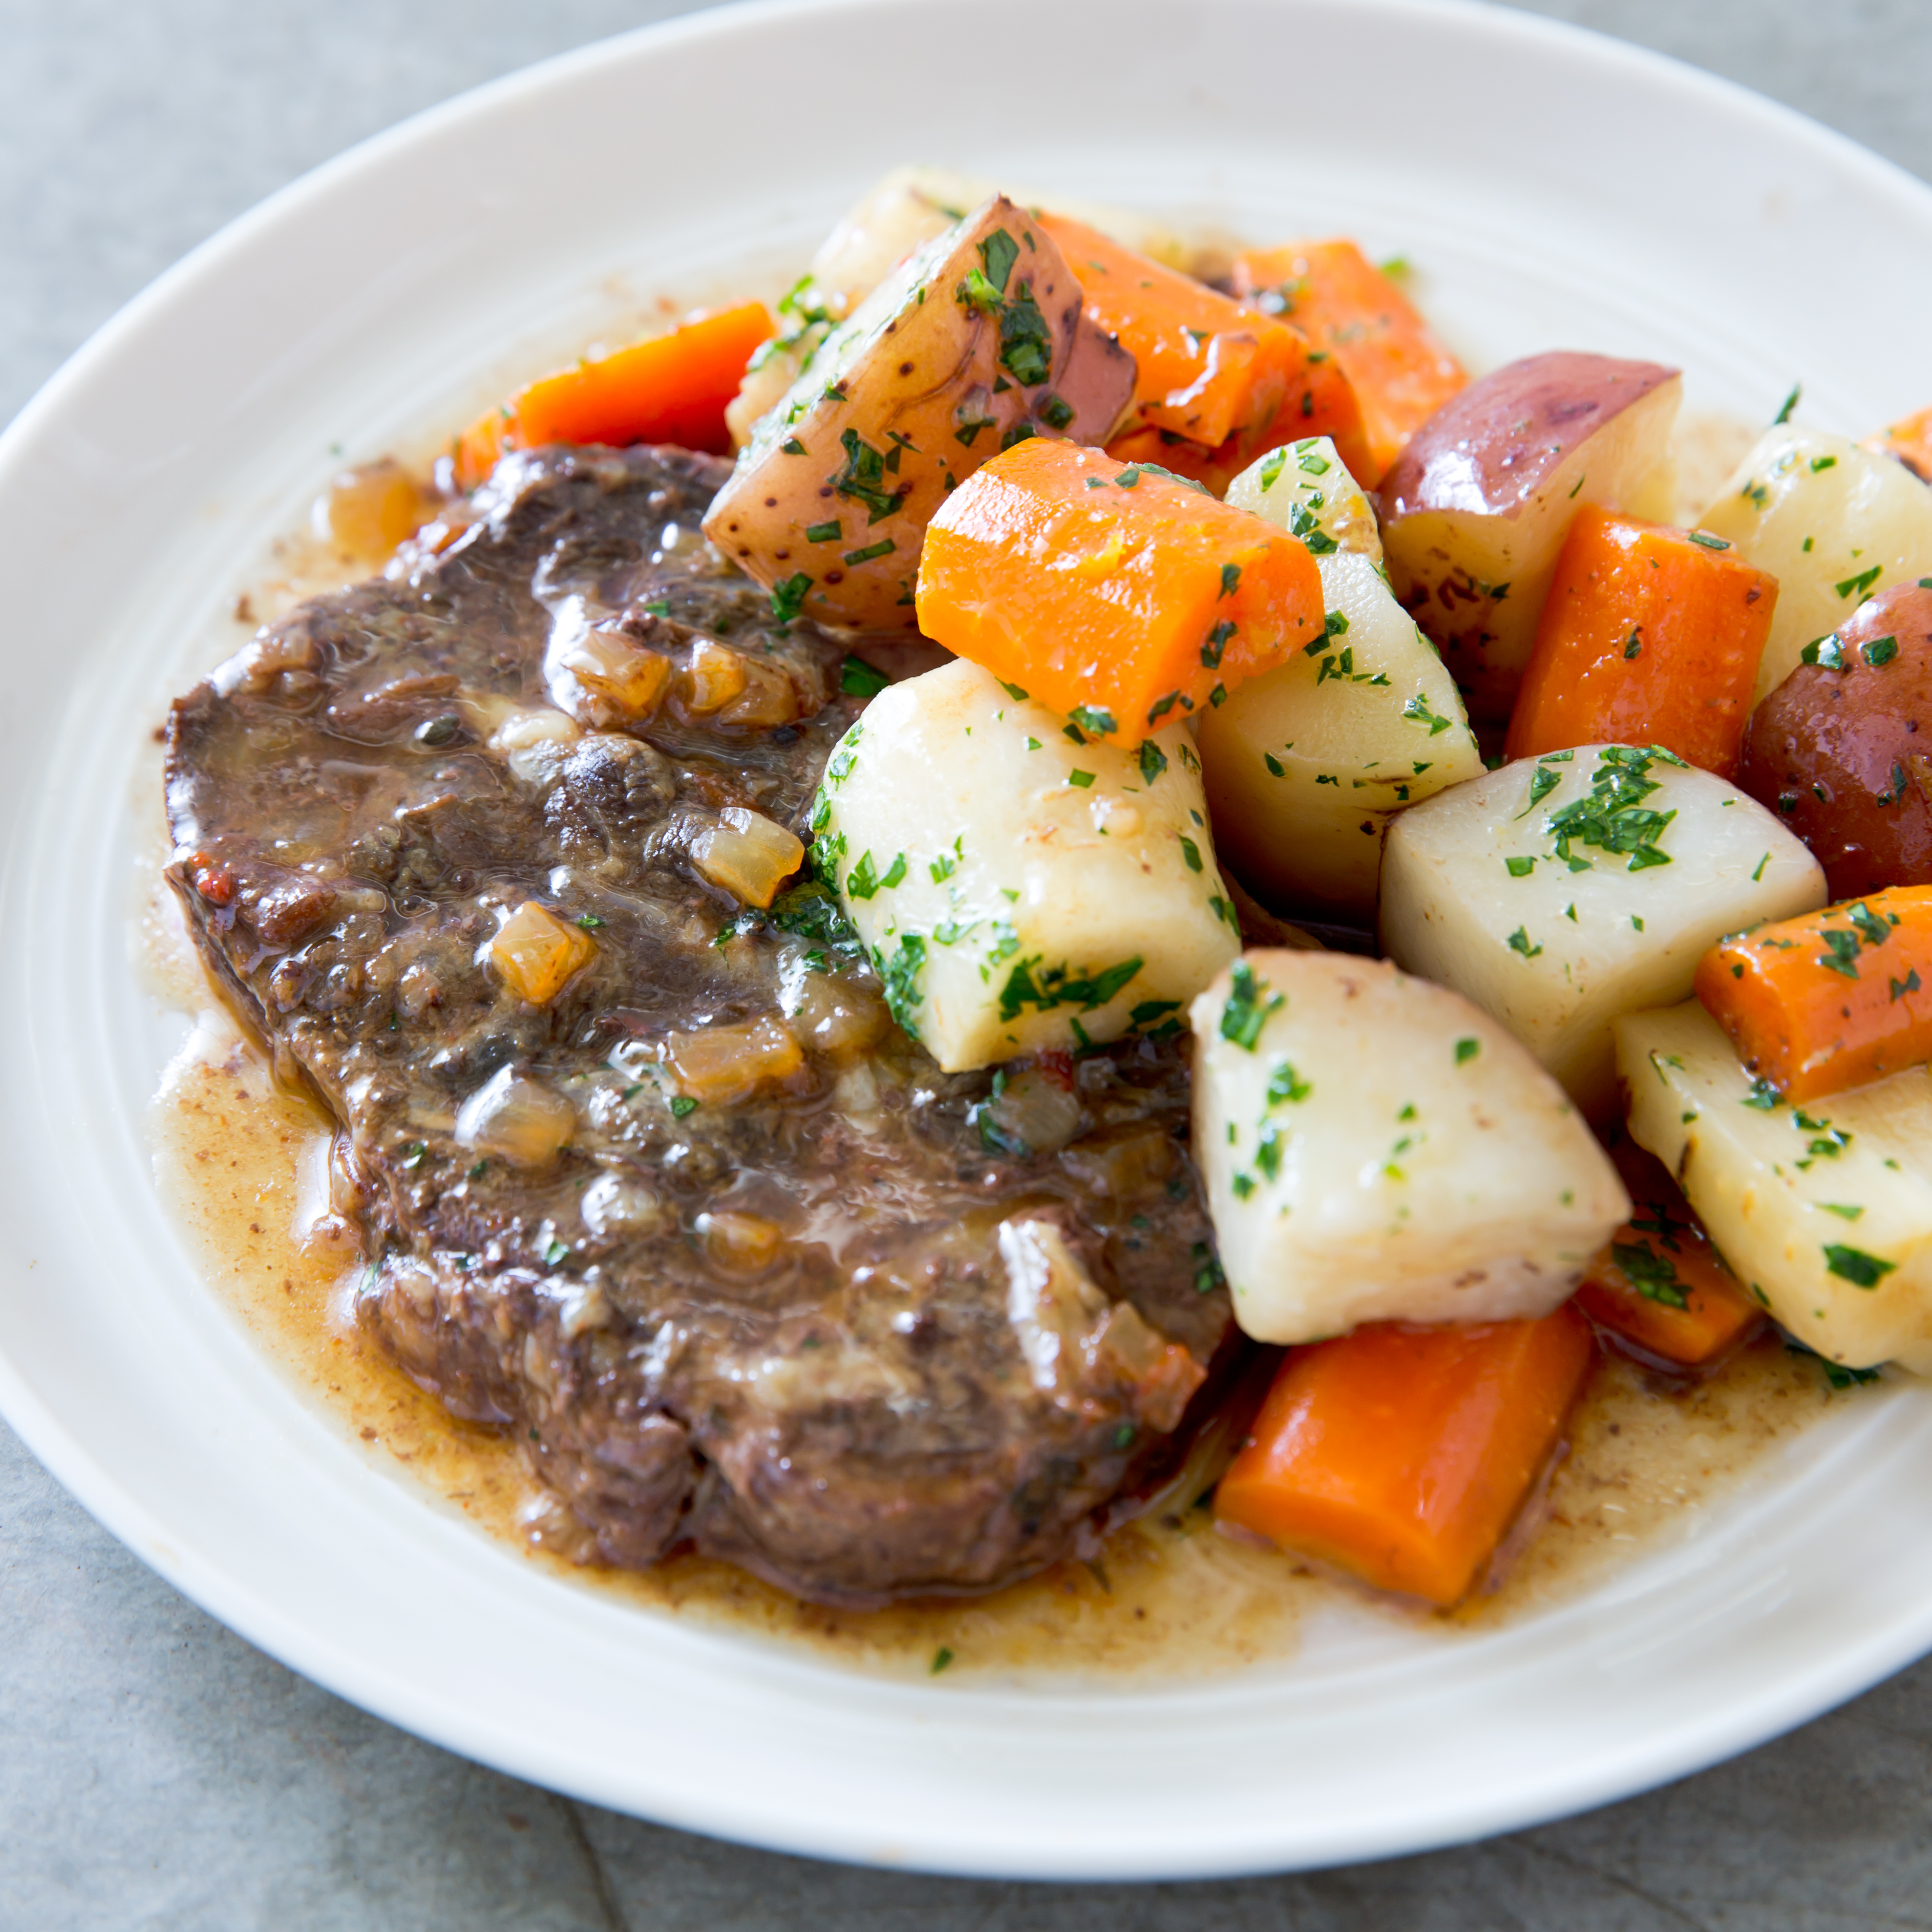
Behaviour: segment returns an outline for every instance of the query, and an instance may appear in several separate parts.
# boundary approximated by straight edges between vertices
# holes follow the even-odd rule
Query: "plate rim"
[[[1422,1832],[1370,1823],[1329,1851],[1284,1860],[1264,1847],[1212,1849],[1192,1862],[1164,1850],[1140,1868],[1123,1871],[1118,1862],[1016,1867],[989,1848],[954,1843],[943,1832],[892,1858],[859,1832],[839,1846],[789,1837],[782,1816],[748,1817],[730,1805],[687,1799],[667,1786],[649,1814],[681,1828],[806,1856],[976,1875],[1030,1878],[1208,1876],[1298,1869],[1418,1851],[1537,1823],[1622,1798],[1704,1768],[1804,1722],[1875,1683],[1932,1648],[1932,1602],[1730,1712],[1728,1723],[1702,1719],[1672,1752],[1632,1746],[1620,1760],[1556,1787],[1532,1810],[1480,1796],[1444,1804]],[[42,1466],[122,1545],[230,1630],[345,1700],[461,1755],[598,1803],[634,1808],[566,1761],[567,1754],[505,1737],[484,1718],[466,1724],[446,1707],[400,1684],[372,1696],[368,1660],[351,1655],[243,1580],[189,1552],[170,1550],[165,1522],[120,1485],[104,1462],[43,1402],[0,1350],[0,1412]],[[612,61],[746,33],[768,18],[869,14],[878,0],[740,0],[594,40],[466,90],[368,137],[278,189],[200,242],[104,322],[65,360],[0,434],[0,489],[16,460],[114,354],[177,298],[304,206],[452,125],[488,116]],[[1794,109],[1684,62],[1573,24],[1469,0],[1304,0],[1304,4],[1387,15],[1461,18],[1471,29],[1534,44],[1589,46],[1594,57],[1760,118],[1789,138],[1819,148],[1932,223],[1932,188],[1900,166]],[[0,855],[0,892],[19,877],[25,834],[14,819]],[[893,0],[908,8],[929,0]]]

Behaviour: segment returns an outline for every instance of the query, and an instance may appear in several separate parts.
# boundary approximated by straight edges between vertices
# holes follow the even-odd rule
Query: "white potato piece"
[[[704,519],[704,532],[722,553],[772,592],[777,610],[838,625],[891,630],[914,628],[914,587],[927,522],[958,484],[1006,445],[1031,434],[1103,444],[1132,398],[1132,357],[1083,315],[1079,285],[1046,230],[1009,201],[996,198],[915,252],[829,338],[779,406],[765,416]]]
[[[1170,230],[1138,211],[1054,193],[1044,194],[987,177],[920,164],[892,170],[840,221],[813,260],[813,278],[856,302],[914,247],[944,226],[999,194],[1025,210],[1046,209],[1085,222],[1127,247],[1186,272],[1192,258],[1188,246]]]
[[[1660,522],[1672,506],[1670,437],[1682,394],[1679,374],[1657,364],[1557,351],[1526,358],[1491,373],[1452,399],[1418,431],[1378,486],[1390,577],[1397,596],[1438,644],[1478,717],[1505,718],[1530,652],[1559,550],[1577,506],[1590,502]]]
[[[1373,916],[1384,833],[1397,810],[1480,773],[1483,763],[1455,686],[1436,651],[1389,590],[1373,511],[1327,437],[1270,452],[1234,480],[1226,499],[1308,542],[1321,574],[1331,634],[1275,669],[1238,685],[1221,707],[1202,714],[1196,730],[1212,818],[1226,862],[1238,877],[1276,903],[1349,918]]]
[[[726,412],[735,444],[741,447],[750,440],[757,422],[781,401],[832,329],[916,249],[940,235],[965,214],[1002,191],[997,182],[921,165],[892,170],[842,217],[812,258],[808,272],[778,304],[778,334],[754,357],[740,393]],[[1180,268],[1187,268],[1189,250],[1172,233],[1136,213],[1081,201],[1007,190],[1007,198],[1024,209],[1048,206],[1088,223],[1122,243]]]
[[[950,1072],[1177,1024],[1180,1009],[1240,950],[1237,919],[1214,860],[1196,756],[1184,725],[1169,726],[1134,752],[1068,735],[1078,729],[1040,704],[1014,699],[987,671],[962,658],[880,692],[833,753],[814,812],[814,858],[880,969],[894,1015]]]
[[[1841,438],[1782,424],[1760,438],[1702,517],[1702,528],[1732,543],[1744,561],[1778,578],[1778,599],[1751,703],[1760,703],[1798,667],[1804,646],[1832,632],[1866,598],[1932,572],[1932,490],[1898,462]]]
[[[1249,953],[1195,1000],[1194,1145],[1238,1320],[1248,1335],[1273,1343],[1311,1342],[1372,1321],[1472,1322],[1539,1317],[1560,1304],[1630,1206],[1613,1167],[1556,1083],[1502,1027],[1457,994],[1380,962],[1334,953],[1264,950]]]
[[[1787,1105],[1750,1078],[1723,1030],[1696,1000],[1622,1018],[1616,1027],[1618,1066],[1629,1096],[1631,1135],[1672,1171],[1712,1240],[1738,1276],[1792,1335],[1830,1360],[1856,1368],[1895,1360],[1920,1373],[1932,1373],[1932,1070],[1918,1068],[1804,1106]]]
[[[1454,988],[1510,1028],[1593,1119],[1613,1116],[1617,1100],[1611,1024],[1621,1015],[1687,998],[1698,959],[1720,937],[1750,925],[1816,910],[1827,899],[1823,872],[1806,848],[1763,807],[1713,774],[1624,748],[1597,746],[1516,762],[1409,811],[1391,829],[1384,860],[1380,929],[1384,950],[1404,968]],[[1606,826],[1615,850],[1584,835]],[[1667,825],[1655,828],[1643,814],[1674,814]]]

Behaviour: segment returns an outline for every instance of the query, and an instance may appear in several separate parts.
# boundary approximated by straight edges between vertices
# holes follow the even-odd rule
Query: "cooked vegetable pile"
[[[1246,1336],[1286,1354],[1215,1503],[1222,1520],[1390,1590],[1448,1606],[1476,1587],[1541,1480],[1600,1349],[1622,1350],[1665,1379],[1711,1376],[1773,1324],[1844,1380],[1888,1362],[1932,1372],[1932,410],[1858,442],[1779,416],[1694,524],[1672,524],[1676,370],[1564,349],[1471,377],[1386,269],[1346,239],[1296,241],[1207,262],[1143,220],[908,170],[854,209],[776,312],[739,307],[533,384],[459,440],[456,484],[536,443],[664,441],[739,453],[703,526],[716,550],[768,590],[776,620],[845,638],[848,691],[866,698],[796,825],[721,824],[699,866],[748,910],[811,881],[839,944],[861,950],[896,1025],[948,1075],[998,1067],[994,1090],[1126,1041],[1192,1033],[1194,1157],[1214,1222],[1203,1292],[1226,1281]],[[494,968],[540,1005],[582,964],[583,938],[532,900],[496,936]],[[608,727],[662,702],[671,670],[627,644],[567,666]]]

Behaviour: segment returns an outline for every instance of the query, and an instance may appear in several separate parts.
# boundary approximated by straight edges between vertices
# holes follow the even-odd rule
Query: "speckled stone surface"
[[[99,1529],[0,1426],[0,1927],[4,1932],[461,1928],[471,1932],[765,1932],[816,1927],[914,1932],[1023,1927],[1047,1932],[1494,1932],[1847,1931],[1852,1928],[1932,1928],[1932,1663],[1921,1666],[1805,1730],[1702,1776],[1594,1814],[1474,1847],[1312,1875],[1184,1886],[1050,1887],[938,1880],[824,1865],[731,1846],[594,1810],[476,1767],[391,1729],[287,1672],[182,1600]],[[372,0],[0,0],[0,420],[10,416],[88,332],[184,250],[285,182],[369,133],[480,80],[681,8],[654,0],[418,0],[406,10]],[[1786,100],[1932,177],[1932,0],[1548,0],[1539,10],[1660,48]]]

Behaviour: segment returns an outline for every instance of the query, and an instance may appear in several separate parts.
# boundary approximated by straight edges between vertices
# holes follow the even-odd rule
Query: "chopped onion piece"
[[[694,645],[691,656],[686,706],[693,714],[706,715],[721,710],[744,692],[748,681],[745,661],[737,652],[702,637]]]
[[[668,1035],[664,1043],[667,1060],[683,1095],[700,1102],[722,1104],[746,1097],[763,1084],[785,1080],[803,1066],[803,1056],[796,1040],[778,1020],[767,1016],[749,1022]]]
[[[547,1165],[573,1138],[576,1123],[575,1111],[568,1100],[525,1072],[506,1066],[465,1100],[457,1114],[454,1137],[459,1144],[520,1168],[538,1168]]]
[[[586,688],[634,718],[646,718],[656,711],[670,683],[672,665],[662,653],[635,646],[610,633],[591,631],[574,641],[562,654],[560,663]]]
[[[802,844],[791,832],[759,813],[734,806],[722,812],[718,822],[700,832],[692,846],[692,861],[704,877],[751,905],[769,908],[782,883],[799,868],[805,855]]]
[[[536,1006],[548,1005],[573,974],[595,956],[597,948],[585,930],[566,924],[535,901],[526,901],[511,914],[490,943],[490,958],[506,983],[519,998]]]

